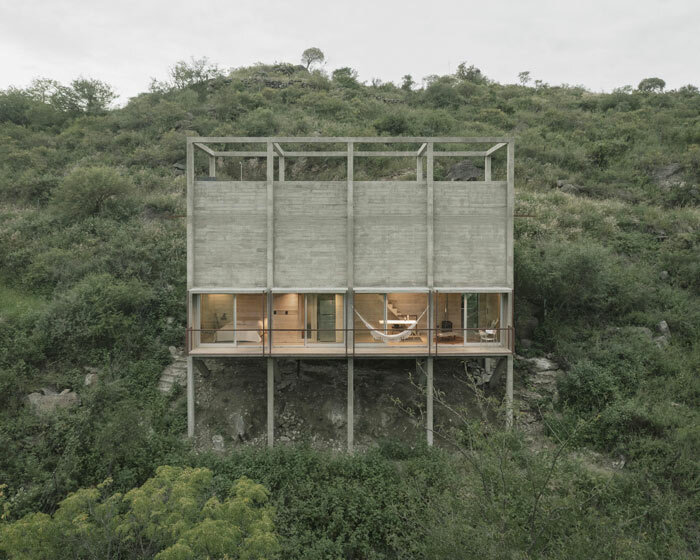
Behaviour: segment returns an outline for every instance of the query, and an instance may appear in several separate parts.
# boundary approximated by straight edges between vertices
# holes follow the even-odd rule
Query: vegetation
[[[351,67],[308,71],[318,59],[304,58],[305,66],[280,63],[223,71],[205,60],[176,63],[169,80],[111,110],[110,86],[82,79],[64,87],[48,79],[0,92],[0,442],[1,558],[75,557],[169,558],[245,556],[242,535],[265,535],[256,554],[289,558],[690,558],[698,556],[698,489],[700,330],[700,93],[692,84],[669,92],[657,77],[601,95],[577,86],[550,86],[522,71],[518,84],[496,84],[475,67],[462,63],[454,75],[428,77],[420,88],[408,74],[400,86],[376,80],[364,85]],[[516,323],[536,318],[524,355],[551,354],[565,369],[557,402],[542,402],[539,413],[549,441],[537,447],[520,432],[504,433],[486,423],[462,423],[451,437],[459,453],[387,445],[349,458],[304,448],[238,451],[225,456],[194,454],[183,440],[185,414],[180,400],[163,398],[156,390],[159,373],[170,359],[167,347],[184,341],[185,305],[184,180],[181,169],[186,135],[268,135],[514,135],[516,140],[516,297]],[[26,394],[46,386],[79,390],[82,405],[41,417],[26,405]],[[182,488],[189,510],[165,500],[161,517],[134,525],[138,507],[151,507],[156,495],[164,488]],[[356,166],[356,177],[409,176],[412,170],[398,159]],[[341,177],[333,161],[290,164],[287,176]],[[265,169],[256,160],[232,161],[219,170],[226,176],[260,177]],[[577,458],[592,450],[625,463],[622,469],[596,469]],[[248,514],[212,531],[243,500]],[[97,387],[82,387],[86,366],[101,372]],[[656,341],[654,331],[663,319],[672,335]],[[435,171],[442,178],[450,167],[438,160]]]

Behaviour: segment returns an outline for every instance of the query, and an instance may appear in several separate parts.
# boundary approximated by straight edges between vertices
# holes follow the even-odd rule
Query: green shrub
[[[59,187],[54,190],[52,198],[52,205],[64,219],[79,219],[104,213],[107,208],[124,199],[132,190],[132,182],[120,174],[117,170],[103,166],[96,167],[76,168],[66,176]]]

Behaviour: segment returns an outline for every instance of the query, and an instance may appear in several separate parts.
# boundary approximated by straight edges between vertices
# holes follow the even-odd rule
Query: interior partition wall
[[[271,321],[272,341],[272,346],[307,346],[316,344],[325,345],[344,344],[345,314],[344,294],[338,293],[274,293],[272,297]]]

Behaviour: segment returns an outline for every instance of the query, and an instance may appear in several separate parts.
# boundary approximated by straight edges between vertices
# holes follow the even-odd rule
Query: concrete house
[[[353,445],[353,366],[355,358],[404,358],[416,360],[427,375],[427,439],[432,444],[432,370],[441,357],[485,357],[490,364],[505,360],[508,421],[512,419],[514,142],[512,138],[329,137],[293,138],[191,138],[187,139],[187,280],[188,424],[190,436],[194,433],[194,368],[204,368],[201,358],[265,358],[267,362],[268,445],[274,443],[274,371],[276,358],[347,359],[348,449]],[[344,180],[291,177],[296,161],[314,162],[318,157],[342,166]],[[376,171],[387,158],[407,158],[416,176],[403,180],[371,177],[366,164]],[[449,164],[470,159],[481,175],[468,181],[435,180]],[[254,181],[230,172],[232,163],[252,157],[265,164]]]

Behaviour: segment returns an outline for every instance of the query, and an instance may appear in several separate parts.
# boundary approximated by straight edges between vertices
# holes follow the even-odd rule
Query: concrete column
[[[491,156],[486,156],[484,161],[485,165],[485,181],[491,181],[492,179],[491,166],[492,161]]]
[[[194,358],[188,355],[187,360],[187,432],[189,438],[193,438],[195,431],[195,403],[194,380]]]
[[[507,358],[506,390],[505,402],[506,410],[506,427],[510,430],[513,426],[513,356],[509,355]]]
[[[216,176],[216,160],[215,156],[209,156],[209,177],[211,178],[215,178]]]
[[[434,359],[430,357],[426,359],[427,373],[426,395],[427,397],[426,416],[427,443],[429,447],[433,445],[433,363]]]
[[[274,441],[274,366],[275,366],[273,358],[268,358],[267,361],[267,444],[272,449]]]
[[[353,453],[354,447],[354,362],[353,358],[348,358],[347,363],[347,445],[348,453]]]

